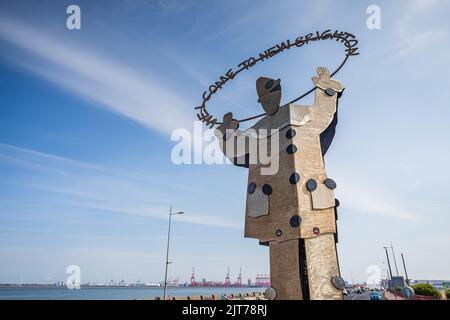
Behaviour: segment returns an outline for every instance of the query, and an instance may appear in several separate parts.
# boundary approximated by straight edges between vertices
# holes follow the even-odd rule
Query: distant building
[[[391,280],[389,280],[389,287],[390,289],[394,289],[398,287],[402,287],[406,285],[405,280],[403,276],[393,276]]]

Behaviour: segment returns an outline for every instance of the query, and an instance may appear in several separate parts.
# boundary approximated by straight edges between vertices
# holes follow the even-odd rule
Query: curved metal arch
[[[311,42],[322,40],[335,40],[344,43],[346,53],[345,57],[338,67],[331,73],[331,77],[338,73],[346,63],[349,57],[355,55],[359,55],[357,45],[358,41],[353,34],[336,30],[332,35],[331,28],[321,33],[318,30],[313,38],[312,33],[299,37],[293,42],[287,39],[287,44],[284,42],[271,48],[266,50],[264,54],[259,54],[258,60],[252,57],[241,63],[237,66],[241,66],[237,71],[233,72],[230,68],[225,76],[219,78],[224,79],[223,83],[217,82],[221,84],[212,91],[205,98],[206,91],[204,91],[202,105],[194,109],[200,109],[200,113],[197,113],[197,118],[211,127],[222,124],[223,122],[218,121],[206,109],[206,102],[210,100],[213,95],[226,84],[226,82],[235,78],[239,73],[252,67],[259,62],[270,58],[294,46],[300,47]],[[298,97],[288,102],[289,103],[293,103],[307,96],[316,90],[315,86]],[[265,112],[251,117],[235,120],[240,123],[245,122],[259,118],[265,115]],[[278,46],[278,51],[273,52],[269,51]],[[210,88],[214,86],[213,84]]]

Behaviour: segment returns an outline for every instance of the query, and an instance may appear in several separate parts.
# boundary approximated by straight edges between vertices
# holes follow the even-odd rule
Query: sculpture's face
[[[258,96],[258,102],[260,102],[266,114],[270,116],[275,114],[279,110],[281,99],[281,92],[280,79],[276,80],[263,77],[259,77],[256,82],[256,88]]]

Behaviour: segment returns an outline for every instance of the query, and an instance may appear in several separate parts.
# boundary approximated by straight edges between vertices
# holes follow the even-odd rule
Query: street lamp
[[[393,285],[392,272],[389,258],[388,251],[388,247],[384,246],[385,251],[387,259],[388,266],[389,268],[389,272],[391,280],[390,284],[390,286],[388,281],[388,285],[389,289],[393,289],[391,288]],[[394,289],[394,294],[396,301],[397,299],[397,297],[395,287]],[[392,248],[392,243],[391,246]]]
[[[393,246],[391,242],[391,247],[390,247],[392,251],[393,258],[396,271],[397,276],[399,276],[398,268],[397,266],[396,259]]]
[[[389,257],[387,249],[388,251],[388,247],[384,246],[383,248],[385,249],[385,253],[386,253],[387,260],[389,271],[390,277],[392,282],[392,273]]]
[[[167,279],[168,267],[169,263],[170,263],[168,259],[169,257],[170,236],[171,228],[171,219],[172,215],[179,214],[184,214],[184,212],[182,211],[176,212],[172,212],[172,205],[170,206],[169,217],[169,224],[168,228],[167,245],[166,258],[165,271],[164,290],[163,296],[163,300],[167,299],[166,298],[167,284]]]
[[[410,285],[407,272],[405,262],[403,253],[401,253],[401,255],[403,263],[405,273],[406,279],[406,284],[409,286]]]

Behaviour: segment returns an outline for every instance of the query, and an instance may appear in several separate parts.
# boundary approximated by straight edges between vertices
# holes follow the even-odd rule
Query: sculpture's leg
[[[294,239],[280,243],[273,241],[270,242],[270,273],[271,287],[275,289],[276,293],[276,300],[302,300],[300,263],[301,253],[301,240]]]
[[[334,287],[331,280],[334,276],[340,276],[334,235],[330,233],[331,234],[323,234],[317,237],[305,239],[305,245],[308,275],[310,299],[313,300],[340,300],[343,298],[342,291]]]

